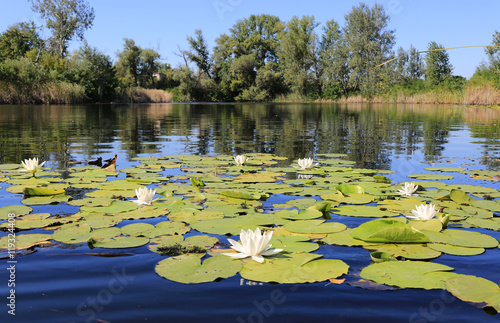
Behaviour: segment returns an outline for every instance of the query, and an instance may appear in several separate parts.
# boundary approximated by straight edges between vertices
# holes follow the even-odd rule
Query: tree
[[[399,47],[397,57],[398,57],[397,62],[395,65],[395,69],[396,79],[397,83],[406,83],[414,81],[420,79],[424,74],[424,62],[417,50],[411,45],[409,50],[405,51],[402,47]]]
[[[139,85],[143,87],[148,87],[153,85],[155,81],[154,74],[158,72],[160,68],[160,64],[159,60],[161,55],[156,51],[152,49],[141,49],[140,55],[139,68],[138,67],[139,73]]]
[[[348,52],[343,40],[343,35],[339,25],[335,20],[328,20],[323,28],[324,33],[321,38],[320,47],[320,64],[322,71],[322,87],[323,97],[334,99],[338,97],[340,93],[347,94],[350,70],[348,63]]]
[[[75,82],[85,87],[85,93],[93,102],[105,102],[113,99],[118,82],[116,75],[116,71],[111,61],[110,57],[104,54],[96,48],[90,47],[85,41],[82,47],[71,55],[70,68],[73,74],[73,78]]]
[[[281,42],[280,61],[283,69],[283,73],[286,84],[290,87],[293,92],[303,95],[308,95],[312,92],[317,92],[318,86],[317,69],[319,68],[318,51],[318,37],[314,30],[318,25],[313,16],[304,16],[301,18],[294,16],[286,25],[286,29],[284,30]]]
[[[212,75],[215,81],[220,82],[221,99],[232,100],[240,94],[244,87],[255,85],[256,77],[259,69],[265,68],[274,72],[278,72],[278,57],[279,35],[283,29],[283,25],[277,16],[263,15],[252,15],[247,19],[239,20],[230,30],[230,35],[223,34],[216,40],[216,44],[212,57]]]
[[[496,31],[495,31],[493,35],[493,37],[492,46],[487,47],[485,51],[488,56],[489,63],[488,65],[488,69],[494,73],[498,77],[500,77],[500,32]]]
[[[442,45],[433,41],[428,44],[428,51],[426,55],[426,65],[425,78],[429,85],[437,85],[445,79],[451,76],[452,71],[453,67],[449,61],[448,53],[444,50]]]
[[[131,39],[125,38],[124,41],[124,48],[122,52],[118,53],[118,57],[117,68],[118,75],[122,82],[127,86],[138,86],[139,70],[140,56],[141,52],[141,48],[135,45],[135,41]]]
[[[143,49],[135,44],[135,40],[124,38],[124,47],[123,51],[118,53],[118,62],[116,63],[118,76],[122,83],[126,86],[136,86],[149,87],[154,84],[154,74],[160,70],[160,54],[156,51],[152,49]]]
[[[209,78],[212,78],[211,73],[212,66],[213,62],[205,39],[203,36],[202,31],[198,29],[195,31],[196,39],[188,36],[187,40],[191,49],[188,53],[188,59],[196,64],[200,72],[204,72]]]
[[[40,14],[42,18],[46,20],[46,25],[48,29],[52,31],[51,43],[58,56],[62,58],[66,55],[68,44],[75,36],[83,41],[84,32],[92,26],[95,15],[94,10],[86,1],[82,0],[30,0],[32,3],[32,9],[36,12]]]
[[[42,41],[39,36],[34,22],[30,21],[31,22],[23,22],[17,23],[11,26],[4,32],[0,36],[0,61],[7,59],[16,59],[25,56],[28,52],[41,46]]]
[[[387,27],[390,19],[381,5],[376,4],[370,9],[366,4],[362,3],[357,7],[353,7],[352,11],[344,17],[347,19],[343,31],[345,44],[348,54],[348,64],[350,68],[349,86],[352,91],[361,90],[363,95],[373,95],[377,90],[377,86],[381,80],[380,71],[374,67],[384,62],[389,58],[394,41],[394,30],[388,30]]]

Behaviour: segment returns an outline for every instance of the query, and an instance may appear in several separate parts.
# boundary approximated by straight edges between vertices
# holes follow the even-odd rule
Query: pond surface
[[[138,165],[137,157],[159,157],[178,154],[199,155],[227,155],[265,153],[288,158],[280,162],[284,168],[296,162],[297,158],[314,157],[319,154],[342,154],[358,168],[396,171],[386,175],[394,185],[411,180],[406,175],[428,173],[424,168],[431,166],[444,166],[500,172],[500,111],[486,108],[465,108],[431,105],[247,104],[156,104],[152,105],[30,106],[0,106],[0,164],[18,164],[25,158],[37,157],[54,171],[61,172],[99,156],[105,159],[117,154],[117,170]],[[0,311],[0,322],[365,322],[452,322],[497,321],[499,316],[489,316],[478,306],[461,301],[444,290],[366,288],[360,281],[359,272],[371,262],[369,252],[362,248],[321,245],[316,252],[327,258],[341,259],[350,266],[345,283],[273,284],[249,282],[237,275],[216,282],[188,285],[166,280],[154,272],[155,265],[166,257],[150,251],[146,246],[127,249],[109,249],[100,251],[125,253],[123,257],[98,257],[90,255],[88,244],[57,244],[36,248],[34,253],[16,256],[16,316],[8,315],[7,300]],[[500,250],[495,248],[477,256],[461,257],[443,254],[436,262],[450,266],[460,273],[480,276],[500,284]],[[444,172],[453,175],[445,184],[469,184],[500,189],[500,182],[475,179],[468,174]],[[78,207],[61,203],[53,205],[34,205],[32,213],[71,214],[79,211]],[[24,195],[7,192],[8,184],[0,181],[0,207],[21,204]],[[3,259],[0,274],[0,289],[5,298],[8,292],[8,259]],[[353,228],[369,219],[336,217],[335,220]],[[264,206],[287,201],[295,197],[273,194]],[[137,222],[157,224],[158,219],[124,220],[119,226]],[[500,232],[483,229],[475,230],[500,240]],[[164,171],[165,177],[182,173],[178,169]],[[83,192],[72,191],[73,199],[82,198]],[[124,179],[126,175],[121,173],[107,180]],[[24,233],[44,233],[45,229],[34,229]],[[221,242],[227,243],[227,236],[217,236]],[[0,231],[0,237],[8,234]]]

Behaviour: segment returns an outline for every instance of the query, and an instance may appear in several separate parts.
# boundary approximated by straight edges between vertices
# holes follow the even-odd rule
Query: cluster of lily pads
[[[0,207],[0,227],[7,231],[9,214],[15,214],[16,239],[15,248],[20,252],[55,244],[86,244],[91,248],[132,248],[146,245],[152,251],[166,256],[154,268],[158,275],[170,280],[187,284],[208,282],[237,275],[251,281],[290,284],[328,281],[348,274],[350,266],[340,259],[331,259],[317,252],[321,244],[368,249],[372,263],[361,270],[360,276],[373,282],[402,288],[445,289],[462,300],[487,304],[486,308],[495,312],[500,310],[500,289],[498,285],[483,278],[455,272],[453,268],[431,261],[442,255],[473,256],[498,247],[498,239],[468,228],[500,229],[500,192],[492,188],[471,185],[445,184],[452,175],[432,174],[407,175],[420,181],[393,184],[384,174],[394,172],[353,168],[354,163],[339,154],[317,154],[316,159],[306,158],[289,164],[285,158],[263,153],[236,156],[216,155],[207,156],[173,155],[162,157],[138,157],[136,166],[115,171],[92,166],[76,166],[65,170],[65,176],[39,165],[37,160],[24,163],[0,165],[0,181],[10,184],[6,189],[9,193],[24,194],[20,205]],[[32,213],[32,205],[49,205],[63,203],[79,208],[79,212],[68,214]],[[428,171],[458,172],[487,181],[494,175],[485,171],[467,171],[459,167],[434,168],[429,166]],[[350,217],[367,218],[358,227],[347,227],[342,220]],[[285,203],[271,205],[265,201],[272,195],[279,195]],[[67,192],[83,192],[82,198],[72,198]],[[0,239],[0,247],[7,250],[6,236]],[[140,220],[156,218],[155,225]],[[124,220],[134,220],[131,224],[121,225]],[[239,235],[239,241],[226,237]]]

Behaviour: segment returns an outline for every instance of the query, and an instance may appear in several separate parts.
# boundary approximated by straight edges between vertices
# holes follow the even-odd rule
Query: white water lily
[[[139,205],[151,205],[152,200],[156,192],[155,190],[151,189],[150,190],[145,187],[141,187],[141,188],[135,190],[138,200],[131,201]]]
[[[427,204],[422,204],[418,206],[417,206],[415,210],[411,210],[412,214],[413,212],[413,216],[411,215],[407,216],[407,218],[415,220],[420,220],[424,221],[429,220],[436,216],[438,212],[433,204],[425,205]]]
[[[240,239],[241,243],[237,242],[232,239],[228,239],[232,246],[230,247],[239,252],[237,253],[225,253],[223,254],[235,258],[241,258],[252,257],[252,259],[260,263],[262,263],[264,260],[263,256],[267,256],[276,254],[284,250],[282,249],[269,249],[272,245],[267,243],[271,240],[273,232],[265,233],[265,232],[261,234],[261,230],[257,227],[254,231],[250,230],[246,231],[242,229],[240,235]]]
[[[313,164],[313,159],[311,158],[306,158],[302,159],[298,159],[298,165],[299,165],[301,170],[306,170],[311,168],[315,166],[317,164]]]
[[[45,161],[40,164],[38,164],[38,158],[33,158],[31,159],[25,159],[25,160],[21,162],[26,171],[31,172],[34,177],[35,175],[35,174],[39,167],[44,166],[42,165],[46,162]]]
[[[249,159],[244,155],[238,155],[234,157],[234,159],[236,163],[237,166],[241,166]]]
[[[413,193],[418,189],[419,186],[409,182],[405,182],[401,189],[399,190],[398,191],[400,195],[405,196],[416,196],[418,195]]]

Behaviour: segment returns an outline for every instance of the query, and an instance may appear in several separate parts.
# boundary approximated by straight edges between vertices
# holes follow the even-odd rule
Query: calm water
[[[37,156],[55,170],[64,170],[75,163],[101,156],[108,158],[118,153],[118,169],[135,165],[131,158],[138,156],[163,156],[169,154],[237,154],[255,152],[270,153],[294,159],[313,156],[318,153],[345,153],[358,167],[396,170],[389,177],[396,183],[407,180],[406,175],[426,172],[423,168],[433,165],[460,166],[466,168],[500,171],[500,111],[491,109],[470,109],[441,106],[399,105],[267,104],[157,104],[128,106],[111,105],[99,106],[0,106],[0,163],[18,163],[25,158]],[[126,250],[129,256],[108,258],[82,255],[90,250],[86,245],[39,248],[35,253],[17,258],[16,284],[16,318],[7,315],[6,301],[0,308],[0,322],[295,322],[462,322],[499,320],[499,316],[492,317],[470,304],[460,301],[444,291],[406,290],[378,291],[356,287],[360,270],[370,263],[368,251],[360,248],[321,246],[318,251],[327,257],[344,260],[350,267],[345,283],[338,285],[323,283],[296,285],[248,285],[237,276],[217,282],[195,285],[182,285],[159,277],[154,271],[155,264],[164,258],[143,247]],[[499,260],[500,250],[494,249],[477,256],[465,257],[442,255],[437,262],[456,268],[456,272],[479,275],[500,284]],[[35,207],[33,212],[70,213],[79,209],[63,204]],[[463,183],[500,188],[498,182],[473,181],[466,175],[454,173],[455,178],[446,183]],[[22,196],[0,189],[0,206],[19,204]],[[7,296],[7,260],[1,260],[0,277],[0,295]],[[500,232],[478,230],[499,239]],[[273,203],[286,198],[278,196],[265,203]],[[358,220],[347,219],[355,226]],[[126,220],[119,226],[132,223]],[[35,234],[44,230],[30,230]],[[333,220],[346,221],[345,217]],[[155,220],[140,220],[151,223]]]

